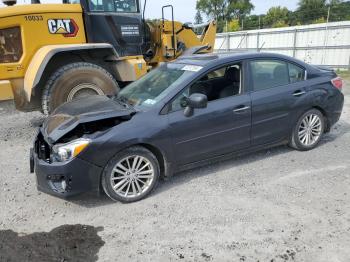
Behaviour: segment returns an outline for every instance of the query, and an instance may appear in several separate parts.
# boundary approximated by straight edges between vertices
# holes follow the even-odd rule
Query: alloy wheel
[[[138,155],[133,155],[122,159],[114,166],[110,180],[111,185],[115,193],[120,196],[124,198],[134,198],[141,195],[147,191],[151,185],[155,176],[154,168],[151,162],[146,158],[142,156]]]
[[[307,114],[301,122],[298,131],[298,136],[300,143],[304,145],[305,146],[311,146],[318,142],[320,138],[322,131],[322,122],[321,117],[315,114]]]

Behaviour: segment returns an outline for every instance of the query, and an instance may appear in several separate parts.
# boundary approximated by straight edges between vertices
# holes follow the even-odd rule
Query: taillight
[[[331,82],[334,87],[340,90],[342,90],[343,84],[343,82],[342,78],[338,77],[333,79],[332,78]]]
[[[14,28],[0,29],[0,63],[5,63],[18,62],[21,58],[23,53],[21,36],[21,32],[20,27],[12,27]]]

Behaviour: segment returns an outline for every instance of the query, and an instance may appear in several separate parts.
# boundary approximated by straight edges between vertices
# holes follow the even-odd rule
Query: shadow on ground
[[[53,262],[91,262],[99,260],[97,255],[99,250],[105,243],[97,233],[103,230],[102,226],[98,228],[92,226],[82,225],[62,225],[49,232],[37,232],[26,235],[19,234],[11,230],[0,230],[0,261],[15,262],[21,261],[32,262],[42,261]]]

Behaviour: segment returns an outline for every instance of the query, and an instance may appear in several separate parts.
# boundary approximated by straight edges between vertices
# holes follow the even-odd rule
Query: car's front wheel
[[[310,150],[316,147],[320,141],[325,129],[325,122],[323,114],[319,110],[315,109],[311,109],[303,114],[299,119],[293,131],[291,139],[290,146],[296,149],[301,151],[305,151]]]
[[[127,203],[134,202],[142,199],[149,195],[156,186],[158,182],[160,174],[159,164],[157,159],[152,152],[145,148],[144,147],[136,146],[127,149],[119,153],[110,160],[105,168],[102,180],[102,185],[105,192],[112,200]]]

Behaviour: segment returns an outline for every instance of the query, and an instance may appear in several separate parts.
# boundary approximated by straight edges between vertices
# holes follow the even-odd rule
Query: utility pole
[[[327,19],[327,23],[329,23],[330,11],[331,6],[329,4],[328,10]]]

